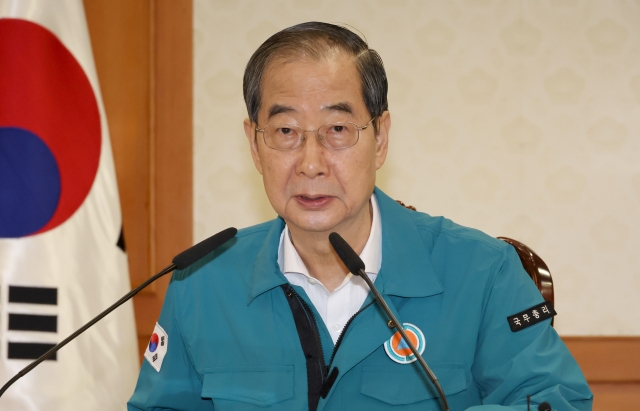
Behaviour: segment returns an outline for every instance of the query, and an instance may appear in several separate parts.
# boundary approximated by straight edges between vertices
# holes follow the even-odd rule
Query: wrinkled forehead
[[[293,113],[304,107],[308,110],[315,110],[340,112],[354,116],[366,115],[366,109],[362,95],[361,80],[353,58],[348,53],[338,52],[318,57],[301,55],[295,56],[290,55],[277,58],[270,62],[263,75],[261,83],[261,104],[259,116],[263,122],[280,113]]]

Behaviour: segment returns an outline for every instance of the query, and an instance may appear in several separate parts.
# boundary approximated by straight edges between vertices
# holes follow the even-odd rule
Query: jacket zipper
[[[319,348],[319,354],[321,361],[322,366],[321,370],[323,382],[327,379],[327,369],[325,361],[323,347],[321,342],[319,330],[315,317],[311,308],[304,299],[300,297],[293,287],[290,286],[289,290],[293,293],[310,317],[314,328],[314,335],[316,339],[317,345]]]
[[[326,365],[321,341],[319,335],[319,329],[315,317],[311,308],[304,299],[300,297],[293,287],[289,287],[290,290],[302,305],[307,313],[311,316],[312,322],[315,329],[314,335],[316,339],[320,352],[320,357],[322,361],[322,372],[323,382],[326,381],[329,371],[330,370],[334,359],[348,328],[356,317],[375,302],[375,300],[362,307],[362,308],[349,318],[338,338],[332,352],[329,364]]]
[[[340,346],[344,336],[348,328],[356,317],[367,308],[372,305],[375,301],[375,300],[364,306],[358,311],[353,315],[351,316],[345,325],[337,340],[331,355],[330,361],[326,368],[328,375],[328,372],[331,368],[334,358]]]

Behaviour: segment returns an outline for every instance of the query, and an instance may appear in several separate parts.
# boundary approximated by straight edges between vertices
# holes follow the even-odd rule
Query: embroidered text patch
[[[511,316],[506,317],[512,332],[516,332],[550,318],[556,315],[556,313],[550,301],[545,301],[545,302]]]

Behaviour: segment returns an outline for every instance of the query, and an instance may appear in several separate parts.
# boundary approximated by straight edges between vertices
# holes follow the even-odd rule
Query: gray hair
[[[332,49],[338,48],[345,51],[355,59],[356,68],[360,76],[363,100],[371,117],[376,118],[389,108],[387,99],[388,87],[387,79],[382,60],[377,52],[369,48],[367,42],[349,29],[337,25],[319,22],[306,22],[285,29],[269,37],[254,53],[247,64],[243,80],[243,90],[244,98],[250,120],[256,124],[261,104],[261,82],[266,67],[276,57],[291,58],[301,56],[307,56],[315,59],[319,59],[328,55]],[[377,121],[373,123],[377,134]]]

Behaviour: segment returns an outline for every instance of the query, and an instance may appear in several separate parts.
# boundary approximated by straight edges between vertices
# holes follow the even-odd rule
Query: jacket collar
[[[400,205],[376,187],[375,192],[380,208],[382,224],[382,266],[375,284],[381,294],[403,297],[424,297],[442,293],[442,287],[437,277],[423,239],[413,218],[420,215]]]
[[[424,297],[442,293],[442,287],[436,276],[427,250],[411,214],[415,212],[404,208],[376,187],[374,192],[376,196],[380,210],[382,225],[382,265],[375,284],[381,294],[403,297]],[[280,269],[277,262],[280,236],[285,226],[285,222],[280,217],[272,221],[270,229],[256,257],[249,287],[248,305],[258,296],[267,291],[286,283],[287,281]]]
[[[271,226],[263,243],[256,257],[251,276],[249,287],[249,293],[247,305],[250,305],[255,298],[263,293],[288,282],[285,276],[281,271],[277,261],[280,236],[285,226],[285,221],[279,217],[271,221]]]

